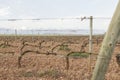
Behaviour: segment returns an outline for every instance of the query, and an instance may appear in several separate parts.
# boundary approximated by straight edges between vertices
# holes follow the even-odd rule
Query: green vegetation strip
[[[73,53],[69,55],[70,57],[77,58],[85,58],[89,57],[90,54],[86,53],[77,52],[73,52]]]

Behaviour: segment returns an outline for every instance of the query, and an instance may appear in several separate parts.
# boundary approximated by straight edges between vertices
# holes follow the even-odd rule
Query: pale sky
[[[119,0],[0,0],[0,19],[17,19],[17,18],[21,19],[28,18],[26,19],[39,18],[74,18],[87,16],[86,17],[92,16],[95,17],[112,17],[116,7]],[[6,28],[23,29],[89,29],[89,20],[85,20],[81,22],[79,19],[69,20],[58,19],[56,20],[49,20],[31,21],[0,21],[0,28]],[[110,22],[110,19],[95,19],[94,22],[94,29],[102,29],[106,30],[107,29]]]

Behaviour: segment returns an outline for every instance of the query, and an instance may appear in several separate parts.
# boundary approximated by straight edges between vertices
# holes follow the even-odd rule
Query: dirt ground
[[[97,57],[96,53],[97,54],[98,54],[102,43],[103,37],[104,36],[94,36],[93,39],[93,52],[96,55],[92,54],[91,57],[91,66],[89,57],[82,58],[82,57],[77,58],[73,57],[70,57],[69,60],[69,69],[66,69],[66,55],[71,52],[80,52],[81,49],[88,53],[89,49],[89,45],[88,42],[89,38],[88,36],[0,36],[0,80],[90,80],[95,64]],[[118,44],[115,48],[106,76],[105,80],[120,80],[120,70],[116,62],[116,54],[119,53],[120,46]],[[35,52],[29,52],[23,56],[22,55],[21,63],[21,67],[19,67],[18,60],[18,59],[21,54],[21,52],[25,52],[23,51],[33,51]],[[44,53],[42,54],[36,54],[35,51],[41,53]],[[54,53],[57,55],[48,55],[52,53]],[[82,47],[83,44],[84,46],[84,48],[80,48]]]

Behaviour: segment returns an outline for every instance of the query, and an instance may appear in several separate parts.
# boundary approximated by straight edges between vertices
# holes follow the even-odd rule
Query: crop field
[[[87,36],[0,36],[0,80],[90,80],[92,74],[94,69],[96,60],[97,60],[97,56],[99,52],[103,40],[103,36],[93,36],[93,49],[92,54],[89,53],[89,37]],[[120,80],[120,69],[116,61],[116,54],[118,54],[120,49],[120,44],[118,43],[117,43],[113,54],[110,63],[105,79],[106,80]],[[91,55],[91,62],[89,57]]]

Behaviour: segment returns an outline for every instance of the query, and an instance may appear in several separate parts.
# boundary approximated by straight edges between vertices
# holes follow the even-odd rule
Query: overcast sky
[[[87,17],[91,16],[96,17],[112,17],[113,14],[115,10],[117,4],[119,0],[0,0],[0,19],[23,18],[65,18],[63,17],[71,18],[82,17],[87,16]],[[89,20],[85,20],[81,22],[79,19],[71,20],[66,20],[61,19],[57,20],[49,20],[31,21],[0,21],[0,28],[6,28],[23,29],[89,29]],[[99,20],[95,19],[94,22],[94,29],[102,29],[106,30],[108,27],[110,20],[111,19],[105,19]]]

